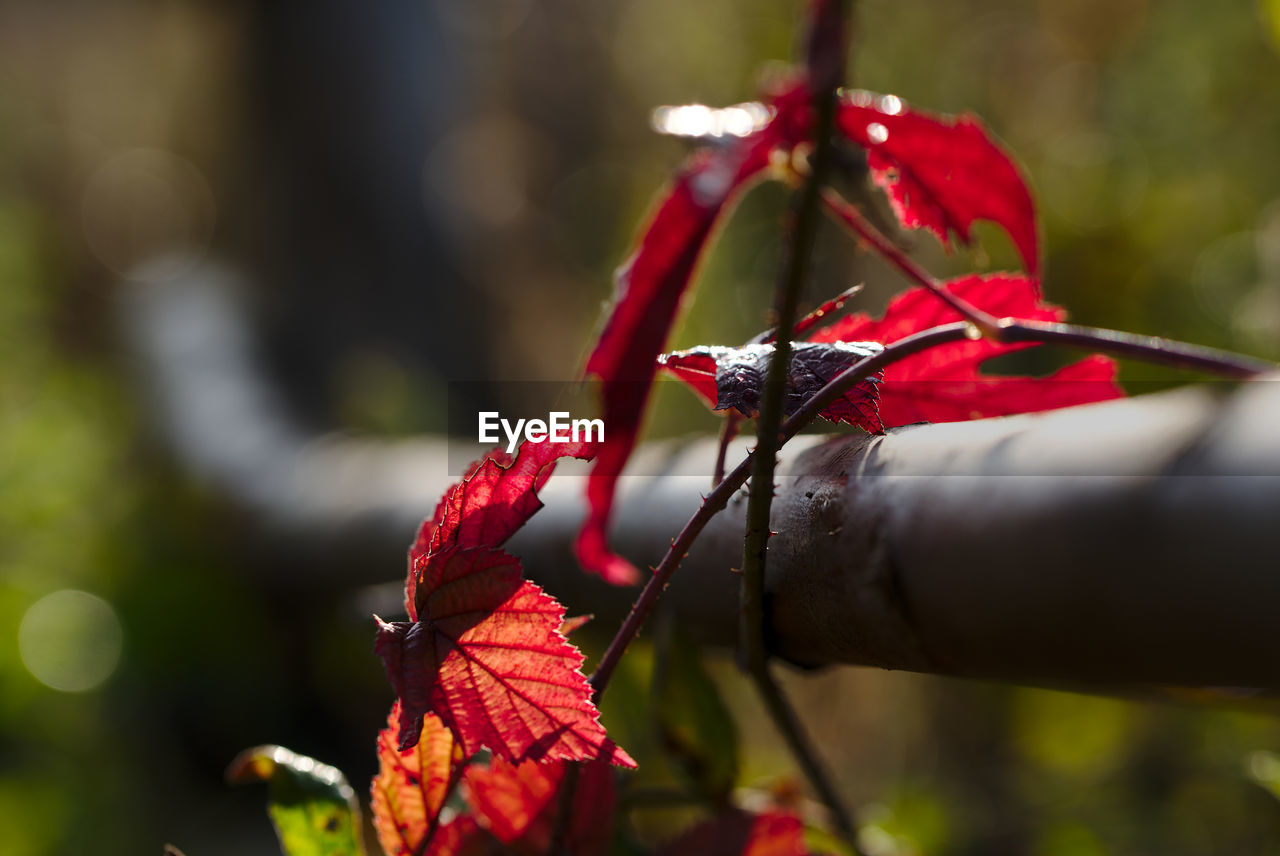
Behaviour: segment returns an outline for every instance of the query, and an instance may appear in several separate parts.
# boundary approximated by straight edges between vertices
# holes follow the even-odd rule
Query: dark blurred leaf
[[[736,784],[739,771],[738,735],[735,723],[715,684],[705,670],[699,649],[675,623],[668,620],[661,629],[651,695],[655,724],[665,749],[671,753],[701,795],[719,805],[727,805],[728,797]]]
[[[283,852],[288,856],[362,856],[359,809],[353,791],[339,770],[279,746],[265,745],[243,751],[229,766],[226,777],[233,783],[264,781],[269,785],[268,811],[276,828]]]
[[[808,852],[805,845],[803,825],[797,816],[787,811],[773,810],[755,814],[734,808],[725,810],[718,815],[690,829],[660,850],[661,856],[805,856]]]

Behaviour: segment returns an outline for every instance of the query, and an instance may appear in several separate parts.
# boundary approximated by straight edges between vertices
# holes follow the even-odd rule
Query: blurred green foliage
[[[160,455],[111,320],[115,283],[131,266],[186,240],[215,255],[262,190],[236,185],[236,146],[251,115],[239,108],[254,5],[116,0],[106,3],[0,3],[0,621],[0,815],[6,855],[155,853],[169,839],[190,854],[274,852],[258,795],[226,791],[220,772],[239,747],[274,740],[341,765],[360,791],[374,767],[373,740],[390,699],[351,592],[269,583],[279,559],[257,555],[242,533],[253,528]],[[1280,6],[1273,0],[1210,7],[1193,1],[861,0],[853,82],[934,110],[977,112],[1024,162],[1043,208],[1048,294],[1081,321],[1280,357]],[[450,36],[475,67],[458,120],[466,144],[424,154],[429,161],[461,151],[504,178],[493,195],[466,200],[425,192],[457,217],[457,260],[492,296],[496,369],[516,377],[566,377],[574,372],[618,264],[655,189],[682,155],[680,144],[648,133],[647,110],[660,103],[750,99],[761,68],[790,54],[798,5],[749,0],[534,3],[504,0],[501,32],[460,30]],[[847,670],[789,681],[846,788],[865,809],[877,853],[977,854],[1260,853],[1280,843],[1280,805],[1270,792],[1280,727],[1262,702],[1243,713],[1234,695],[1190,694],[1173,706]],[[722,234],[673,346],[739,342],[761,329],[777,266],[776,222],[786,197],[779,187],[755,190]],[[42,685],[22,661],[18,631],[37,602],[63,589],[96,594],[113,609],[124,642],[118,667],[101,685],[73,694]],[[345,428],[411,430],[442,400],[385,353],[352,354],[348,372],[332,380]],[[790,766],[769,725],[726,661],[712,669],[743,733],[742,783],[765,788]],[[901,283],[830,229],[821,236],[811,304],[864,279],[867,308],[878,309]],[[647,709],[650,658],[628,658],[605,705],[610,728],[640,758],[658,757]],[[939,273],[1014,262],[1004,237],[986,229],[981,250],[947,255],[928,237],[917,238],[917,257]],[[117,184],[118,155],[139,149],[175,153],[172,185]],[[715,422],[685,391],[659,395],[654,433],[714,430]],[[1167,371],[1126,364],[1123,377],[1138,389],[1176,379]],[[667,788],[679,779],[656,763],[637,782]],[[456,165],[445,158],[427,172],[449,175]]]
[[[228,781],[239,784],[264,781],[268,784],[268,811],[275,826],[283,856],[364,856],[360,830],[360,812],[353,790],[341,772],[312,758],[297,755],[284,747],[268,745],[247,749],[233,761],[228,771]]]

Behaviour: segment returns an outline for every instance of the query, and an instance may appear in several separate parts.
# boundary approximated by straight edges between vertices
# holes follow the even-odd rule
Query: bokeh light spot
[[[85,692],[101,686],[114,672],[119,662],[123,645],[123,631],[115,611],[105,600],[87,592],[67,589],[54,592],[40,599],[25,612],[18,629],[19,651],[24,665],[38,681],[50,688],[64,692]]]

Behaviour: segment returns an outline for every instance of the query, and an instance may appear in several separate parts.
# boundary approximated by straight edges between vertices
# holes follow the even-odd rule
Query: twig
[[[818,326],[834,320],[833,315],[843,309],[845,303],[863,290],[864,285],[860,283],[849,288],[822,304],[795,323],[793,330],[792,338],[799,336]],[[774,342],[777,334],[777,328],[772,328],[759,334],[751,339],[747,344],[766,344]]]
[[[1052,322],[1016,319],[1001,319],[998,341],[1012,343],[1056,344],[1098,351],[1114,356],[1132,358],[1178,368],[1206,372],[1234,379],[1247,379],[1276,368],[1276,364],[1239,354],[1162,338],[1109,330]]]
[[[1057,344],[1094,350],[1121,357],[1129,357],[1186,369],[1203,371],[1237,379],[1244,379],[1275,368],[1274,364],[1237,354],[1156,337],[1051,322],[1006,318],[998,320],[947,290],[943,284],[911,259],[869,222],[856,207],[828,187],[822,195],[826,210],[859,238],[869,244],[914,283],[930,290],[994,341],[1005,343]]]
[[[559,787],[556,812],[546,853],[550,856],[559,856],[567,852],[568,835],[573,819],[573,810],[578,786],[581,774],[581,763],[569,763]]]
[[[740,635],[745,668],[755,684],[777,728],[832,817],[837,832],[855,853],[859,852],[854,821],[799,720],[771,675],[765,641],[764,580],[777,451],[790,365],[790,354],[800,296],[807,275],[818,228],[821,190],[832,160],[836,89],[843,75],[847,5],[846,0],[819,0],[814,4],[809,61],[810,84],[817,113],[815,150],[808,179],[795,196],[790,216],[786,254],[775,302],[777,321],[774,346],[761,396],[742,560]]]
[[[722,425],[718,443],[717,454],[713,474],[712,484],[713,488],[724,480],[727,453],[729,446],[736,435],[743,417],[736,409],[729,409],[724,418]]]
[[[833,189],[827,188],[822,191],[822,200],[826,209],[834,218],[896,267],[911,280],[931,291],[979,329],[985,335],[992,337],[998,334],[998,323],[996,318],[946,290],[941,284],[870,223],[862,213]]]

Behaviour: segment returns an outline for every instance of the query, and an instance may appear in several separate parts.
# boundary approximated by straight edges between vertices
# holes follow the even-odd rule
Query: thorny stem
[[[849,300],[863,289],[863,284],[856,284],[821,305],[795,323],[793,330],[793,338],[820,325],[830,323]],[[712,483],[713,487],[723,481],[725,470],[725,462],[729,444],[737,434],[744,417],[736,409],[730,409],[727,413],[721,429]],[[777,328],[771,328],[752,338],[747,344],[770,344],[776,341]]]
[[[773,486],[776,451],[851,388],[891,364],[937,346],[967,339],[975,326],[986,337],[1008,343],[1054,344],[1243,379],[1277,368],[1274,364],[1235,354],[1164,339],[1102,329],[1047,322],[995,318],[947,291],[942,284],[889,241],[850,204],[832,190],[818,191],[830,154],[830,124],[835,103],[827,98],[820,103],[818,147],[812,163],[812,173],[797,201],[787,273],[779,298],[775,354],[763,392],[756,447],[704,497],[703,503],[680,531],[641,592],[590,679],[597,706],[623,655],[646,621],[674,573],[708,522],[727,505],[729,498],[751,478],[753,484]],[[799,293],[814,235],[818,197],[837,218],[917,284],[929,289],[967,320],[938,326],[903,338],[842,371],[780,425],[782,396]],[[747,540],[744,545],[743,634],[748,667],[773,718],[830,811],[839,831],[858,854],[853,826],[823,770],[798,718],[768,671],[763,632],[764,559],[772,489],[753,492],[749,503]],[[721,472],[727,442],[723,442],[717,473]]]
[[[713,472],[712,487],[716,486],[724,479],[727,453],[729,446],[736,435],[743,417],[737,410],[730,409],[724,418],[718,442],[717,455]]]
[[[800,296],[807,276],[820,218],[821,190],[833,158],[833,136],[838,86],[843,75],[847,43],[842,39],[847,25],[848,0],[815,0],[809,62],[811,96],[816,107],[815,137],[816,147],[807,181],[793,197],[783,269],[775,299],[776,334],[756,420],[757,436],[746,516],[740,594],[740,642],[745,669],[752,679],[775,724],[801,768],[830,813],[836,831],[854,852],[859,854],[855,823],[801,723],[770,671],[765,639],[764,581],[777,451],[782,441],[779,435],[790,366],[790,354]]]
[[[1247,378],[1276,367],[1272,364],[1168,340],[1133,335],[1110,330],[1040,322],[1020,322],[1002,328],[1011,341],[1061,345],[1177,367],[1209,371],[1235,378]],[[749,453],[706,497],[675,539],[653,572],[591,677],[594,703],[598,704],[620,660],[645,623],[678,566],[709,521],[727,505],[729,499],[746,482],[752,470],[755,453]],[[845,369],[797,409],[783,424],[779,433],[783,443],[791,439],[822,411],[851,388],[887,366],[937,346],[967,340],[968,323],[956,322],[924,330],[888,345],[884,350]]]
[[[825,302],[795,323],[792,335],[792,339],[820,325],[826,324],[835,319],[834,315],[842,309],[847,301],[862,291],[864,285],[860,283],[845,290],[835,297]],[[775,341],[777,333],[777,328],[771,328],[752,338],[747,344],[767,344]]]
[[[996,318],[944,289],[941,284],[884,235],[854,206],[833,189],[827,188],[822,191],[822,200],[826,209],[839,222],[901,271],[907,278],[928,289],[989,337],[997,335],[999,325]]]

